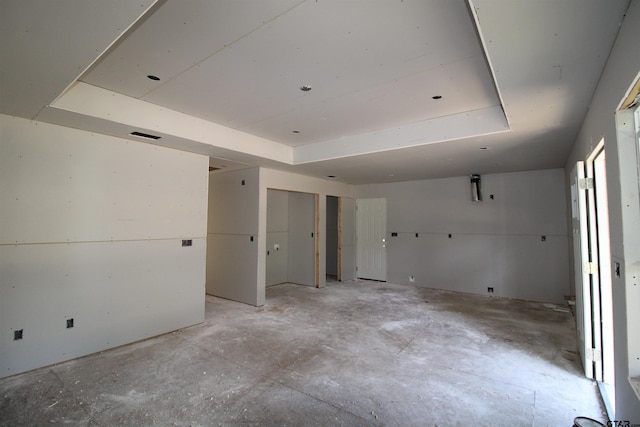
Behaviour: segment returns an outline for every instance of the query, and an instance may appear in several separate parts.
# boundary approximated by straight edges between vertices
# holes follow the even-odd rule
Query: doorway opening
[[[326,265],[326,278],[327,282],[342,280],[341,267],[342,250],[341,243],[341,198],[333,196],[327,196],[326,201],[326,251],[325,255]]]

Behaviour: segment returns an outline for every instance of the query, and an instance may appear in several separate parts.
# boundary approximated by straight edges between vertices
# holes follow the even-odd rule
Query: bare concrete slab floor
[[[120,425],[199,426],[229,425],[273,426],[571,426],[576,415],[605,420],[595,385],[583,377],[576,353],[574,320],[569,312],[554,305],[502,299],[382,283],[359,281],[330,284],[324,289],[285,284],[268,288],[266,306],[259,308],[206,296],[206,322],[177,332],[55,366],[0,380],[0,424],[4,426],[37,425],[63,425],[110,426]]]

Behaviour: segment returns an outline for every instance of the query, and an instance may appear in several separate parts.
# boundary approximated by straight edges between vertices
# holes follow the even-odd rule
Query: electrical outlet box
[[[492,287],[488,287],[487,290],[488,293],[494,293],[494,288]]]
[[[188,247],[192,246],[192,239],[185,239],[187,240],[182,240],[182,247]]]

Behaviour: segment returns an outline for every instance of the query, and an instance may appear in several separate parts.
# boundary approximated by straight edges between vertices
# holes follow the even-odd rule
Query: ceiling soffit
[[[81,78],[81,82],[123,95],[133,107],[137,100],[163,107],[164,114],[175,113],[174,119],[163,124],[162,132],[183,137],[185,115],[227,127],[257,141],[255,145],[284,145],[292,148],[283,157],[285,163],[295,164],[396,149],[506,131],[508,126],[472,17],[463,1],[432,0],[397,2],[304,2],[292,1],[268,2],[167,2],[160,7]],[[52,106],[87,113],[83,100],[70,96]],[[308,83],[313,90],[304,93],[299,87]],[[151,74],[161,77],[159,82],[146,77]],[[106,119],[110,112],[95,112]]]

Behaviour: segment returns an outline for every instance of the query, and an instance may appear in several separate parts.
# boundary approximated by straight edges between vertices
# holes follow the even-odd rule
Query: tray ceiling
[[[345,182],[364,183],[562,167],[579,128],[629,2],[588,0],[542,1],[495,0],[315,1],[288,0],[261,2],[173,0],[155,2],[122,2],[99,13],[81,2],[41,3],[38,8],[14,0],[3,5],[1,54],[12,63],[0,83],[3,93],[1,112],[129,138],[132,130],[162,136],[154,143],[209,155],[213,166],[241,167],[263,165],[321,177],[332,175]],[[35,46],[42,56],[26,62]],[[34,82],[47,90],[29,94]],[[46,65],[54,76],[40,71]]]

